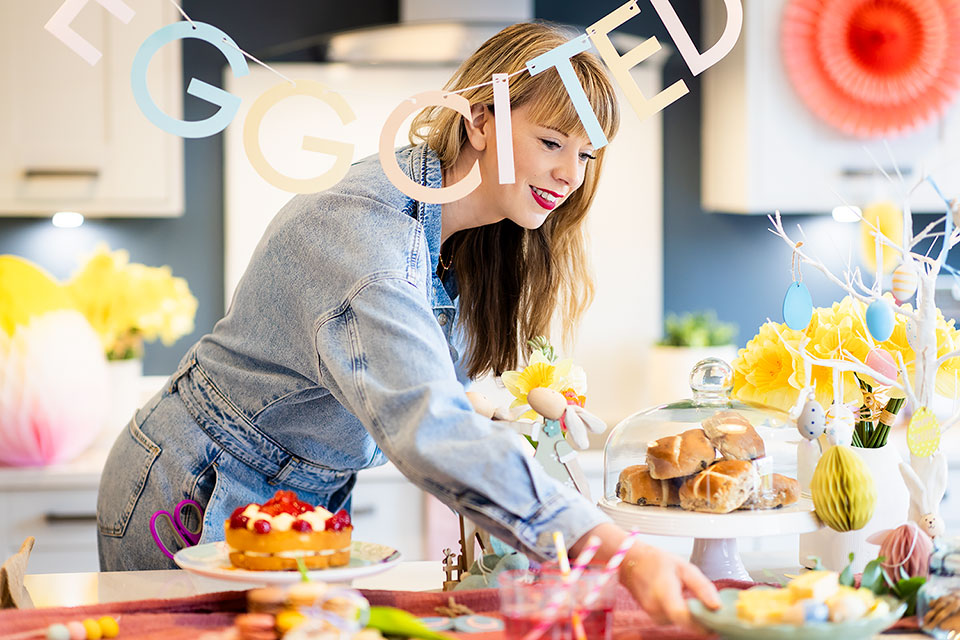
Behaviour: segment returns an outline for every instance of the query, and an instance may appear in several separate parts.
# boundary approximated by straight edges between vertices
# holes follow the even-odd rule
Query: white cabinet
[[[76,210],[88,216],[175,216],[183,213],[183,140],[156,127],[140,112],[131,92],[130,70],[136,52],[147,37],[161,27],[179,19],[175,8],[166,2],[134,3],[135,17],[125,25],[96,2],[89,2],[72,23],[72,28],[104,55],[93,67],[43,27],[62,4],[63,0],[0,1],[0,150],[0,215],[48,215],[62,209]],[[150,62],[148,85],[154,101],[167,113],[178,118],[182,115],[181,58],[179,41],[165,46]]]

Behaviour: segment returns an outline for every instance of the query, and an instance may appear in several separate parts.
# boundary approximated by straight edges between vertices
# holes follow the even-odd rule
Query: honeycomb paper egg
[[[877,501],[877,492],[874,479],[866,464],[847,446],[833,446],[823,454],[815,469],[811,483],[811,492],[817,516],[828,526],[837,531],[851,531],[863,528],[873,516]]]

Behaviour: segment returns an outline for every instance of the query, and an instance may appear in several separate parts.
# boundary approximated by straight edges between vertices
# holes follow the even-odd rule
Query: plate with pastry
[[[225,541],[183,548],[173,559],[182,569],[210,577],[245,582],[278,583],[293,582],[301,578],[298,569],[301,563],[309,573],[324,581],[346,581],[384,571],[400,561],[400,552],[383,545],[352,540],[353,528],[349,514],[343,509],[333,514],[323,508],[298,500],[294,491],[278,491],[274,497],[262,504],[254,503],[238,506],[224,523]]]
[[[760,586],[746,590],[724,589],[720,591],[721,608],[713,612],[694,599],[688,601],[692,616],[698,623],[730,640],[824,640],[838,638],[857,640],[872,638],[894,624],[906,611],[906,604],[890,596],[877,597],[869,589],[858,589],[838,584],[838,574],[828,571],[811,571],[794,579],[783,588]]]

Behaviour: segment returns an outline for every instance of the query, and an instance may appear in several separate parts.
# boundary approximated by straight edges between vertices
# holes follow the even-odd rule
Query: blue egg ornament
[[[895,317],[894,312],[889,302],[882,299],[877,299],[868,306],[865,319],[867,328],[874,339],[881,342],[887,341],[892,334],[895,324]]]
[[[800,282],[793,282],[788,288],[783,300],[782,311],[785,324],[791,329],[801,331],[807,327],[811,319],[813,311],[812,297],[806,286]]]
[[[810,440],[814,440],[824,433],[826,421],[825,411],[820,403],[815,399],[811,398],[804,405],[797,419],[797,428],[803,438]]]

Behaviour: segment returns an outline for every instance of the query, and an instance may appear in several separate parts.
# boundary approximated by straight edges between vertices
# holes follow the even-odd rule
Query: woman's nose
[[[572,189],[578,187],[578,177],[580,169],[579,162],[579,152],[563,154],[554,170],[554,177],[565,184]]]

